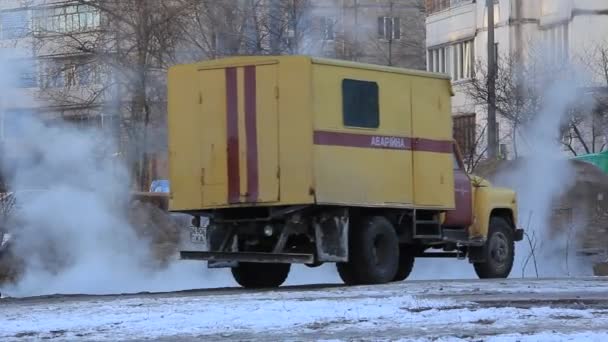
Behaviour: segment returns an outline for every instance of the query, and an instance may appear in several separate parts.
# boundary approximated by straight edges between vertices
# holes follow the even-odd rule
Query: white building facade
[[[494,0],[495,26],[495,49],[499,59],[518,54],[524,59],[536,49],[543,49],[542,54],[548,63],[554,61],[567,61],[576,58],[600,46],[608,46],[608,1],[604,0]],[[470,117],[475,115],[477,122],[485,121],[486,109],[467,96],[465,89],[475,74],[478,65],[487,66],[487,13],[486,0],[427,0],[426,42],[427,46],[427,67],[429,71],[447,73],[452,77],[455,94],[453,98],[453,114],[458,117]],[[510,129],[509,124],[499,118],[499,135],[503,144],[503,153],[509,154]]]
[[[100,14],[94,7],[73,2],[57,0],[36,1],[0,0],[0,50],[3,54],[2,59],[4,66],[19,75],[10,83],[12,96],[3,96],[0,113],[2,117],[1,122],[10,121],[8,117],[29,114],[41,115],[46,120],[56,120],[65,119],[79,121],[100,120],[99,108],[88,100],[87,95],[100,84],[101,72],[92,63],[82,63],[89,58],[85,53],[71,50],[58,38],[63,34],[68,34],[75,39],[80,39],[93,34],[100,26]],[[11,140],[11,128],[3,124],[0,133],[1,140]],[[60,91],[64,99],[81,99],[81,101],[58,101]]]

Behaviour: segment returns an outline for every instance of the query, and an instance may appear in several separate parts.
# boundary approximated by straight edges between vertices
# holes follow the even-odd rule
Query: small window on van
[[[345,126],[368,128],[379,128],[379,95],[378,84],[375,82],[364,81],[348,79],[344,79],[342,83],[343,111],[343,120]]]

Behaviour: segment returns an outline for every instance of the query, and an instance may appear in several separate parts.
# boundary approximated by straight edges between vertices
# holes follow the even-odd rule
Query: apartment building
[[[525,62],[526,57],[540,50],[547,63],[569,61],[600,46],[605,46],[608,42],[608,2],[604,0],[494,0],[495,26],[495,50],[499,59],[517,55]],[[478,138],[480,132],[475,126],[475,121],[479,124],[485,121],[485,106],[481,105],[466,95],[465,89],[475,74],[477,65],[487,65],[487,11],[486,0],[426,0],[427,14],[426,24],[427,70],[451,74],[455,94],[453,101],[453,112],[456,117],[455,122],[456,134],[465,150],[469,150]],[[503,153],[509,155],[512,151],[511,141],[512,128],[510,123],[499,118],[499,134],[502,138]]]
[[[401,0],[393,1],[371,0],[314,0],[312,14],[313,23],[318,29],[316,36],[321,37],[318,43],[322,45],[321,54],[331,57],[384,65],[389,65],[417,69],[425,69],[425,11],[424,0]]]

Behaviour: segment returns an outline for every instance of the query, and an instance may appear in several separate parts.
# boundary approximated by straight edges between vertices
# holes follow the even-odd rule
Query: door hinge
[[[277,86],[275,86],[275,98],[278,99],[279,99],[280,94],[279,89],[279,87]]]
[[[199,92],[199,104],[203,104],[203,96],[201,92]]]

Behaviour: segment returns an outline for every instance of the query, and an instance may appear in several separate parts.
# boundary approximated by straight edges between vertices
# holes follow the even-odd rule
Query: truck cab
[[[260,56],[228,58],[172,67],[169,72],[169,211],[193,215],[192,227],[182,230],[180,253],[182,259],[205,260],[210,267],[230,267],[236,281],[243,287],[279,287],[287,277],[291,264],[298,263],[313,267],[326,263],[334,263],[345,284],[376,284],[407,279],[417,257],[468,258],[481,278],[507,277],[512,268],[515,241],[521,240],[522,231],[516,227],[517,215],[516,195],[512,190],[494,187],[488,182],[465,172],[459,151],[452,137],[451,84],[447,76],[421,71],[301,56]]]

